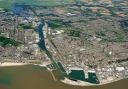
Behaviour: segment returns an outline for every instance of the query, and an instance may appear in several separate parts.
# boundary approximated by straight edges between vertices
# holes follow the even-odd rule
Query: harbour
[[[24,65],[22,66],[18,66],[12,67],[14,66],[8,67],[0,67],[0,89],[127,89],[128,85],[127,86],[128,79],[125,79],[121,80],[111,83],[103,85],[97,86],[76,86],[65,84],[60,81],[59,80],[55,81],[49,71],[44,67],[43,67],[36,65]],[[57,71],[53,71],[54,75],[59,76],[59,72]]]

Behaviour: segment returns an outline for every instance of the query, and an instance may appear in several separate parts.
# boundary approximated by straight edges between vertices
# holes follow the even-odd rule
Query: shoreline
[[[110,81],[102,82],[99,84],[95,84],[91,83],[78,80],[79,81],[73,81],[67,78],[63,79],[65,80],[61,80],[61,82],[67,84],[75,86],[99,86],[108,84],[122,80],[122,78],[117,79]]]
[[[36,65],[44,67],[46,67],[46,65],[51,64],[49,62],[45,62],[41,64],[28,63],[16,62],[5,62],[1,63],[0,61],[0,67],[4,67],[13,66],[20,66],[32,64],[32,65]]]
[[[79,81],[74,81],[69,79],[65,77],[65,79],[64,80],[60,80],[61,82],[69,85],[78,86],[99,86],[111,83],[112,83],[123,79],[121,78],[117,79],[119,78],[115,79],[111,80],[112,81],[107,81],[107,80],[103,82],[102,82],[99,84],[95,84],[83,81],[77,80]],[[28,65],[32,63],[17,63],[13,62],[15,63],[7,62],[3,62],[5,63],[0,63],[0,67],[5,67],[18,66]],[[46,67],[47,64],[50,64],[48,63],[44,63],[42,64],[32,64],[34,65],[43,66],[41,67]]]
[[[0,67],[4,67],[17,66],[28,65],[28,63],[17,63],[13,62],[15,63],[9,62],[3,62],[5,63],[0,63]]]

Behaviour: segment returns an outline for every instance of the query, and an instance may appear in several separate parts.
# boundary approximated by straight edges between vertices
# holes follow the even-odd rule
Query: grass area
[[[20,23],[20,27],[23,29],[35,29],[32,27],[32,23],[25,23],[27,24],[22,23],[21,25]]]
[[[17,47],[21,45],[21,42],[16,41],[12,39],[6,37],[2,35],[1,34],[0,32],[0,45],[4,46],[9,45],[16,46]]]
[[[4,8],[8,8],[8,9],[12,8],[13,4],[16,3],[21,4],[30,5],[43,6],[54,6],[66,4],[73,4],[74,2],[74,0],[0,0],[0,9],[1,7]],[[6,4],[5,5],[5,3],[6,3]]]
[[[50,21],[49,24],[52,29],[58,28],[63,26],[63,23],[62,22],[57,20],[52,20],[54,21]]]
[[[74,30],[70,29],[72,30],[68,29],[64,31],[66,32],[65,33],[69,36],[78,37],[80,37],[81,33],[78,29],[78,31],[76,30]]]
[[[12,6],[15,1],[16,0],[0,0],[0,8],[4,8],[8,9],[12,8]],[[5,5],[5,3],[6,3],[6,4]]]
[[[128,37],[127,33],[125,33],[122,31],[97,31],[99,32],[95,32],[96,36],[99,38],[103,39],[104,42],[108,42],[106,41],[111,42],[128,42]],[[107,33],[110,32],[108,33],[113,35],[109,36],[107,36],[109,35],[105,33]]]

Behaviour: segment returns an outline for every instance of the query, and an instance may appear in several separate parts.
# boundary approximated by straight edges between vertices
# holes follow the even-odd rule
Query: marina
[[[109,89],[107,88],[112,89],[126,89],[128,80],[126,79],[121,80],[111,83],[103,85],[97,86],[76,86],[65,84],[60,81],[55,81],[52,76],[50,72],[44,67],[36,65],[24,65],[22,66],[18,66],[12,67],[14,66],[8,67],[0,67],[0,89]],[[55,71],[53,71],[54,75],[59,75],[59,72]]]

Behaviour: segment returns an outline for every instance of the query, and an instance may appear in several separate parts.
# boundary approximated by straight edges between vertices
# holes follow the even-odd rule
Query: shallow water
[[[52,76],[50,72],[45,68],[37,66],[32,65],[28,65],[26,66],[9,67],[6,67],[0,68],[0,89],[128,89],[128,79],[118,81],[118,82],[111,83],[106,85],[96,86],[87,87],[73,86],[65,84],[59,81],[60,80],[55,81]],[[56,71],[54,71],[54,74],[57,76],[59,76],[59,73]]]

